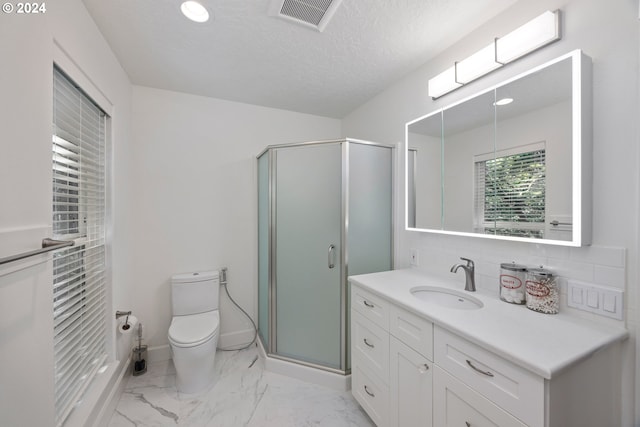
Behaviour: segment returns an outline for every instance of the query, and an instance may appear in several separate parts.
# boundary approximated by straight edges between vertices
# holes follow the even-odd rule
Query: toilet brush
[[[134,360],[133,375],[136,376],[145,373],[147,369],[146,365],[146,361],[144,357],[146,354],[147,346],[142,344],[142,324],[139,322],[137,334],[138,344],[134,351]]]

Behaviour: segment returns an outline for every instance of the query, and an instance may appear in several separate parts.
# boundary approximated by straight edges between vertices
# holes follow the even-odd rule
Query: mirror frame
[[[591,245],[592,221],[592,66],[591,58],[587,56],[580,50],[570,52],[472,95],[406,123],[405,130],[404,158],[405,162],[405,230],[450,235],[463,236],[554,245],[579,247]],[[442,229],[430,229],[409,227],[409,152],[409,126],[422,120],[437,114],[441,114],[448,109],[500,88],[521,78],[537,72],[556,63],[567,59],[571,59],[572,69],[572,124],[572,211],[573,223],[571,240],[540,239],[527,237],[505,236],[467,232],[449,231]]]

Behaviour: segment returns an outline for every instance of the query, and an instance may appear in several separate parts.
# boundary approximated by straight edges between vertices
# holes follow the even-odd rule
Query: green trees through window
[[[485,232],[491,234],[502,234],[535,237],[543,237],[545,218],[545,150],[541,149],[517,154],[503,156],[476,163],[476,182],[477,188],[476,195],[483,198],[476,201],[476,207],[481,207],[482,213],[476,211],[476,218],[480,218]]]

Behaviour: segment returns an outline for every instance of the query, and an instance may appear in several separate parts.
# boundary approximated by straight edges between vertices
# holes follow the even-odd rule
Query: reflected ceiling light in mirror
[[[435,99],[495,70],[500,67],[535,50],[560,39],[560,10],[552,11],[547,11],[508,34],[500,38],[495,38],[491,44],[462,60],[454,63],[455,65],[429,80],[429,96]]]
[[[208,21],[209,17],[209,14],[206,8],[201,4],[195,1],[186,1],[181,4],[181,12],[189,19],[195,22],[202,23]]]
[[[506,97],[496,101],[493,105],[496,106],[502,106],[510,104],[514,101],[513,98]]]

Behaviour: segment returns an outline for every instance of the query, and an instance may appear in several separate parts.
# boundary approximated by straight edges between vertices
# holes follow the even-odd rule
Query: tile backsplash
[[[543,245],[517,242],[499,241],[453,236],[444,236],[432,234],[413,233],[409,237],[407,253],[400,267],[408,267],[412,248],[419,251],[419,264],[416,268],[443,273],[447,273],[453,264],[460,262],[460,256],[474,260],[476,271],[476,286],[483,291],[498,295],[500,268],[501,263],[515,262],[531,267],[543,267],[552,271],[557,275],[557,282],[560,288],[560,308],[561,312],[610,324],[625,325],[628,319],[635,324],[635,310],[633,306],[635,293],[626,289],[626,248],[594,246],[577,248]],[[608,318],[569,307],[567,303],[567,283],[568,279],[616,288],[625,291],[625,313],[622,321]],[[455,279],[463,283],[464,278]]]

